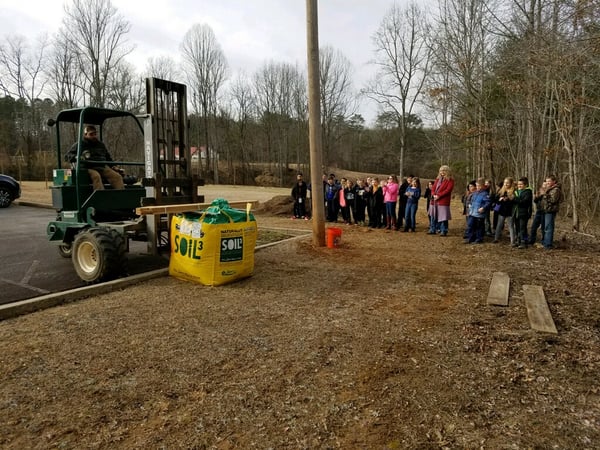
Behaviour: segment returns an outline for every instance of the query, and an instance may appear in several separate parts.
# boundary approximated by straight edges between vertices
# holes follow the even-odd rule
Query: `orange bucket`
[[[326,232],[326,243],[328,248],[335,248],[339,247],[340,243],[341,243],[342,229],[335,227],[329,227]]]

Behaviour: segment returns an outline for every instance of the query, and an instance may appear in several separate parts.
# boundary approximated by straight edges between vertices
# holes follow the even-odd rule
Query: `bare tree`
[[[145,85],[137,74],[133,65],[122,60],[120,64],[116,65],[109,75],[107,82],[107,95],[106,102],[107,106],[115,109],[131,111],[137,113],[141,113],[145,104],[146,98]]]
[[[254,118],[254,113],[256,109],[255,101],[252,90],[251,82],[244,74],[240,73],[231,83],[229,89],[229,96],[232,113],[235,122],[233,127],[235,131],[234,139],[236,150],[233,155],[240,164],[242,168],[246,169],[248,164],[250,132],[249,128]],[[234,184],[237,180],[235,169],[235,164],[229,171],[234,173]],[[246,183],[245,175],[241,183]],[[246,173],[245,169],[242,173]]]
[[[19,114],[20,120],[17,121],[17,127],[21,142],[16,145],[17,151],[21,155],[17,159],[19,163],[19,171],[21,171],[20,160],[24,159],[27,171],[26,176],[31,175],[34,160],[33,155],[35,151],[41,150],[41,139],[43,126],[43,119],[40,115],[40,108],[41,104],[38,100],[44,89],[45,81],[42,69],[45,63],[45,54],[48,42],[46,36],[41,36],[34,47],[30,47],[26,39],[21,36],[9,36],[0,48],[0,88],[6,95],[14,97],[19,100],[18,104],[20,108]]]
[[[48,41],[46,36],[42,35],[37,41],[35,47],[30,47],[28,41],[22,36],[7,36],[5,43],[0,45],[0,88],[6,95],[10,95],[17,98],[27,99],[30,104],[34,99],[39,97],[43,91],[45,84],[44,74],[42,68],[45,63]]]
[[[297,70],[296,75],[292,80],[292,116],[296,125],[295,129],[296,135],[294,144],[296,148],[296,167],[299,172],[303,165],[308,165],[310,159],[309,148],[308,109],[308,81],[303,73]],[[320,172],[320,168],[315,168]]]
[[[65,35],[59,32],[54,40],[53,51],[49,62],[47,71],[49,83],[49,91],[53,96],[59,108],[72,108],[82,103],[84,92],[81,88],[83,84],[82,73],[79,69],[79,64],[76,55],[72,52]]]
[[[334,145],[341,137],[344,122],[356,111],[356,96],[352,88],[352,66],[349,60],[338,50],[328,46],[319,50],[321,112],[322,134],[324,152],[329,158],[333,157]]]
[[[261,123],[265,136],[265,142],[264,146],[266,151],[263,157],[263,162],[277,161],[278,174],[280,183],[284,182],[284,170],[290,162],[291,149],[293,148],[291,127],[294,119],[300,111],[299,104],[302,98],[299,94],[300,86],[306,87],[304,79],[297,67],[287,63],[268,62],[255,73],[253,83],[257,109],[257,115]]]
[[[212,142],[210,129],[211,119],[215,120],[218,107],[218,95],[227,76],[228,66],[225,56],[210,26],[205,24],[196,24],[187,32],[181,45],[182,59],[182,65],[192,91],[192,104],[194,108],[202,117],[206,149],[206,171],[213,169],[214,181],[218,183],[218,166],[217,161],[211,161],[211,146]]]
[[[486,76],[489,68],[492,36],[489,31],[488,0],[439,0],[439,14],[433,40],[434,56],[434,69],[429,81],[430,92],[436,95],[443,112],[443,133],[446,144],[450,135],[458,136],[466,141],[466,171],[465,176],[469,179],[488,175],[486,164],[489,160],[486,153],[490,148],[489,126],[486,120]]]
[[[61,32],[70,49],[76,56],[84,82],[81,87],[88,97],[90,104],[103,107],[106,103],[108,78],[112,70],[116,68],[133,49],[131,45],[127,44],[126,36],[132,26],[117,12],[110,0],[73,0],[73,4],[65,6],[65,15]]]
[[[393,113],[396,117],[399,129],[399,174],[402,175],[404,170],[404,157],[407,144],[406,140],[410,118],[413,113],[415,105],[423,92],[425,80],[430,68],[431,58],[431,47],[428,42],[430,25],[427,17],[416,3],[410,3],[405,9],[394,4],[386,14],[373,38],[376,56],[374,61],[378,68],[375,80],[364,90],[365,94],[382,105],[385,111]]]
[[[169,56],[161,56],[157,57],[152,57],[148,58],[145,70],[146,76],[151,77],[178,82],[182,77],[175,60]]]

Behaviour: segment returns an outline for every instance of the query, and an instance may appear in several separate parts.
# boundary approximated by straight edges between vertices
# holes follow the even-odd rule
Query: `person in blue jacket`
[[[340,189],[340,185],[336,183],[333,174],[328,177],[326,186],[325,184],[324,198],[326,209],[326,218],[328,222],[337,222],[337,219],[339,211],[339,202],[338,197]]]
[[[485,218],[490,206],[490,197],[488,192],[485,188],[485,181],[482,177],[476,180],[476,190],[471,194],[471,198],[467,221],[467,229],[464,242],[478,244],[483,243],[483,240],[485,232]]]
[[[420,181],[418,177],[411,177],[411,186],[408,187],[405,192],[404,195],[406,199],[405,211],[404,232],[410,231],[415,232],[416,222],[416,214],[418,206],[418,201],[421,196],[421,188]]]

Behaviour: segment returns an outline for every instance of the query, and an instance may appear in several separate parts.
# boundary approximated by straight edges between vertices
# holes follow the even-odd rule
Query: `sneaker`
[[[291,220],[296,220],[297,219],[294,215],[293,217],[292,215]]]
[[[532,246],[535,248],[544,248],[542,244],[540,243],[536,243]]]
[[[524,244],[521,244],[517,247],[520,249],[525,249],[528,247]]]
[[[309,217],[308,216],[304,216],[304,220],[308,221],[309,219]]]

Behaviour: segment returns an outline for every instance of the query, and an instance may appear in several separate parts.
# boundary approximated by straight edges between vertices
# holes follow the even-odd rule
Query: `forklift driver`
[[[87,159],[91,161],[105,161],[110,164],[112,159],[105,145],[97,137],[97,131],[95,127],[91,125],[87,125],[84,129],[84,136],[81,145],[81,153],[83,160]],[[104,189],[102,178],[106,179],[114,189],[124,189],[124,183],[122,175],[106,164],[98,163],[91,163],[85,165],[91,178],[94,190],[99,190]],[[76,161],[77,153],[77,143],[75,143],[65,156],[65,159],[72,163]]]

